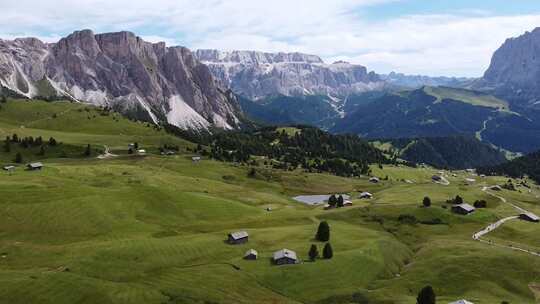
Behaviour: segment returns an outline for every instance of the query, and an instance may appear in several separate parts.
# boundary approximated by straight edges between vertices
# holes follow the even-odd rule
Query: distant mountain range
[[[308,124],[338,133],[354,133],[370,138],[402,138],[464,135],[473,136],[484,142],[510,151],[526,153],[540,148],[540,28],[516,38],[508,39],[494,55],[490,66],[483,77],[478,79],[406,75],[395,73],[384,75],[369,71],[364,66],[342,62],[326,63],[318,56],[299,53],[269,53],[250,51],[189,50],[183,47],[168,47],[163,43],[149,43],[129,32],[95,34],[89,30],[77,31],[56,43],[46,44],[34,38],[23,38],[10,41],[0,40],[0,94],[51,99],[62,97],[114,108],[130,117],[158,123],[172,124],[184,129],[209,130],[213,128],[231,129],[240,128],[245,118],[265,124]]]
[[[0,87],[7,93],[27,97],[56,98],[60,96],[97,105],[110,106],[131,117],[148,121],[169,123],[185,129],[208,129],[212,127],[231,129],[239,126],[241,116],[235,96],[224,87],[218,85],[206,65],[200,63],[188,49],[183,47],[166,47],[165,43],[149,43],[129,32],[108,33],[95,35],[90,29],[75,32],[56,43],[48,44],[34,38],[16,39],[12,41],[0,40]]]
[[[364,66],[351,64],[346,62],[336,62],[329,65],[317,56],[299,53],[267,53],[252,51],[240,51],[224,52],[216,50],[196,50],[195,55],[198,59],[209,67],[215,77],[238,94],[253,100],[257,100],[271,96],[281,95],[288,96],[317,95],[325,95],[333,97],[342,97],[350,94],[381,89],[385,86],[385,82],[380,79],[374,72],[368,72]]]

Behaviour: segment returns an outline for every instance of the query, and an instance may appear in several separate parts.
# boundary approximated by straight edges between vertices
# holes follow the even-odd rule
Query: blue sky
[[[281,51],[289,52],[296,51],[319,55],[326,61],[344,60],[361,65],[380,73],[395,71],[410,74],[461,76],[480,77],[489,65],[492,53],[508,38],[517,36],[540,25],[540,1],[525,0],[507,1],[498,0],[454,1],[426,0],[176,0],[41,0],[1,0],[0,37],[4,39],[25,36],[34,36],[49,42],[54,42],[73,31],[86,28],[99,32],[129,30],[152,42],[164,41],[171,45],[183,45],[191,48],[242,49],[274,52]]]

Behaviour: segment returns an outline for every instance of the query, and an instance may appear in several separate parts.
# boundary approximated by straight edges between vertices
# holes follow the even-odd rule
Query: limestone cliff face
[[[477,87],[494,91],[497,94],[518,101],[527,105],[531,105],[540,101],[540,27],[534,30],[516,38],[510,38],[495,52],[492,58],[490,66],[485,73],[483,78],[477,85]]]
[[[212,126],[223,128],[235,128],[239,124],[236,98],[217,83],[207,66],[198,61],[188,48],[180,47],[168,47],[163,43],[149,43],[129,32],[108,33],[95,35],[90,29],[75,32],[56,43],[46,44],[34,38],[17,39],[13,41],[0,41],[0,85],[27,97],[59,95],[68,96],[73,99],[98,105],[109,105],[127,114],[156,122],[165,121],[185,129],[206,129]]]
[[[343,97],[351,94],[380,89],[385,85],[374,72],[368,73],[367,69],[360,65],[355,65],[344,62],[336,62],[332,64],[326,64],[318,56],[299,53],[267,53],[251,51],[240,51],[224,52],[216,50],[198,50],[194,53],[200,61],[208,65],[214,76],[220,80],[222,84],[229,87],[236,93],[254,100],[275,95],[297,96],[302,95],[328,95],[334,97]]]

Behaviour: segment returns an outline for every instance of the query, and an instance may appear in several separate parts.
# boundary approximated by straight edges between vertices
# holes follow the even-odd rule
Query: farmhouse
[[[194,156],[193,158],[192,156],[192,161],[195,162],[200,162],[201,161],[201,157],[199,156]]]
[[[521,214],[520,214],[519,218],[522,220],[533,222],[540,222],[540,217],[530,212],[525,212]]]
[[[258,252],[256,250],[252,249],[251,249],[247,251],[244,256],[244,259],[249,260],[256,260],[258,257]]]
[[[475,211],[475,207],[465,203],[457,205],[456,205],[452,207],[452,212],[463,215],[466,215],[471,213]]]
[[[287,249],[281,249],[283,250],[276,251],[273,256],[273,260],[276,265],[293,264],[297,264],[298,260],[297,256],[295,252]]]
[[[343,204],[344,207],[352,206],[353,205],[352,201],[348,200],[345,200]]]
[[[369,180],[370,182],[375,183],[379,183],[380,181],[380,179],[376,177],[371,177]]]
[[[31,163],[27,165],[28,170],[41,170],[43,166],[44,165],[40,162],[35,162],[37,163]]]
[[[139,149],[138,151],[137,149],[137,153],[141,155],[142,155],[146,154],[146,150],[142,149]]]
[[[371,193],[367,192],[362,192],[359,196],[360,199],[372,199],[373,197],[373,195]]]
[[[432,180],[438,182],[442,181],[442,176],[438,175],[433,175],[432,178]]]
[[[248,242],[248,233],[245,231],[237,231],[239,232],[234,232],[229,234],[228,237],[228,242],[231,244],[242,244]]]

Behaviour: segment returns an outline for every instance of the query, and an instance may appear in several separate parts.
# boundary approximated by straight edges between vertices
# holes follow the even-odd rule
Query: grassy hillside
[[[437,98],[436,102],[442,102],[445,100],[452,100],[461,101],[472,105],[479,106],[494,108],[501,111],[509,111],[509,107],[508,102],[495,97],[491,95],[475,91],[464,89],[445,87],[424,87],[424,91],[428,94],[433,96]]]
[[[55,137],[65,145],[82,148],[88,143],[97,146],[108,145],[117,157],[98,159],[94,156],[58,158],[53,155],[44,157],[44,170],[34,172],[18,169],[11,175],[0,173],[0,303],[345,303],[394,303],[399,304],[414,303],[417,292],[426,284],[433,285],[440,303],[466,298],[476,303],[535,303],[534,293],[530,287],[540,284],[540,258],[472,241],[471,235],[496,220],[513,214],[513,209],[481,191],[482,186],[506,181],[499,176],[478,180],[478,185],[466,186],[463,181],[468,174],[460,171],[448,176],[450,186],[435,185],[429,180],[436,170],[389,166],[372,166],[372,175],[389,179],[373,185],[366,177],[352,179],[323,174],[276,170],[260,166],[257,175],[248,178],[249,167],[208,160],[194,163],[184,148],[175,156],[161,156],[154,153],[161,144],[175,144],[185,148],[193,145],[146,125],[117,117],[100,115],[101,110],[77,104],[10,102],[0,110],[0,134],[4,137],[17,132],[24,136]],[[371,191],[375,199],[367,201],[353,198],[353,207],[324,211],[321,206],[308,206],[292,201],[291,196],[305,194],[348,193],[354,195],[360,191]],[[315,242],[321,252],[323,244],[313,239],[320,220],[329,221],[334,258],[308,262],[308,248]],[[466,217],[451,214],[445,201],[458,193],[467,201],[486,199],[489,207]],[[524,223],[510,232],[503,230],[494,237],[524,246],[535,242],[540,226]],[[521,192],[502,191],[500,195],[525,208],[540,213],[537,197],[540,191],[535,185],[530,192],[520,188]],[[298,265],[272,266],[270,259],[273,251],[284,248],[295,250],[304,262]],[[247,244],[234,246],[225,243],[227,232],[247,230],[251,237]],[[148,156],[126,155],[126,145],[134,141],[149,150]],[[256,261],[244,261],[241,256],[250,248],[257,249],[261,257]],[[428,194],[434,203],[430,208],[419,208],[420,202]],[[419,222],[409,224],[399,219],[401,215],[413,215]],[[0,159],[6,159],[5,152],[0,149]]]

